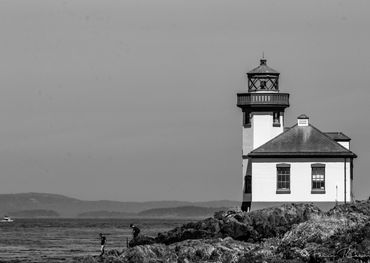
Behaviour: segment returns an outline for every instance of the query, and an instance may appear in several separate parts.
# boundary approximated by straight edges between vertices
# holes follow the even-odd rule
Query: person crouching
[[[130,228],[132,228],[132,231],[133,239],[137,238],[140,232],[140,230],[136,225],[132,224],[130,224]]]

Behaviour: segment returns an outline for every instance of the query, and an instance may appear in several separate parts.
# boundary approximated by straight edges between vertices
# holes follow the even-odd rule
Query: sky
[[[358,155],[354,165],[354,194],[356,199],[369,198],[370,178],[369,168],[370,158],[369,122],[370,104],[370,30],[370,1],[296,0],[265,1],[175,0],[103,0],[1,0],[0,5],[0,193],[41,192],[61,194],[86,200],[150,201],[159,200],[205,201],[222,199],[242,200],[241,112],[236,106],[236,93],[247,91],[245,73],[258,65],[263,52],[269,66],[280,72],[280,91],[290,93],[290,106],[286,111],[286,126],[294,126],[297,116],[303,113],[310,117],[310,123],[323,131],[340,131],[352,138],[350,149]]]

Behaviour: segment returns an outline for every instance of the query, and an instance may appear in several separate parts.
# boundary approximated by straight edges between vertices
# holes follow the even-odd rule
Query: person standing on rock
[[[140,232],[140,230],[136,225],[132,224],[130,224],[130,228],[132,228],[133,239],[137,238]]]
[[[103,256],[104,252],[105,252],[104,248],[105,248],[106,241],[106,237],[101,233],[99,235],[101,243],[101,254],[99,255],[100,257]]]

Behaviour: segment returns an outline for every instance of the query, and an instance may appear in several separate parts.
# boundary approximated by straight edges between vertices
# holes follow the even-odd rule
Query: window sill
[[[327,192],[324,190],[311,190],[311,194],[324,194]]]
[[[276,194],[289,194],[292,192],[289,190],[276,190]]]
[[[280,127],[282,125],[279,123],[273,123],[273,127]]]

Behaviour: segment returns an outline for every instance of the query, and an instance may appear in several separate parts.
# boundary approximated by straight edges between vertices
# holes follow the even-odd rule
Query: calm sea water
[[[0,223],[0,262],[72,262],[73,258],[80,257],[87,255],[98,255],[100,252],[100,242],[98,234],[101,232],[107,235],[107,244],[106,249],[121,249],[125,247],[127,238],[131,238],[131,231],[129,227],[130,223],[138,224],[141,228],[141,233],[154,236],[159,232],[168,230],[194,220],[168,219],[18,219],[11,223]]]

